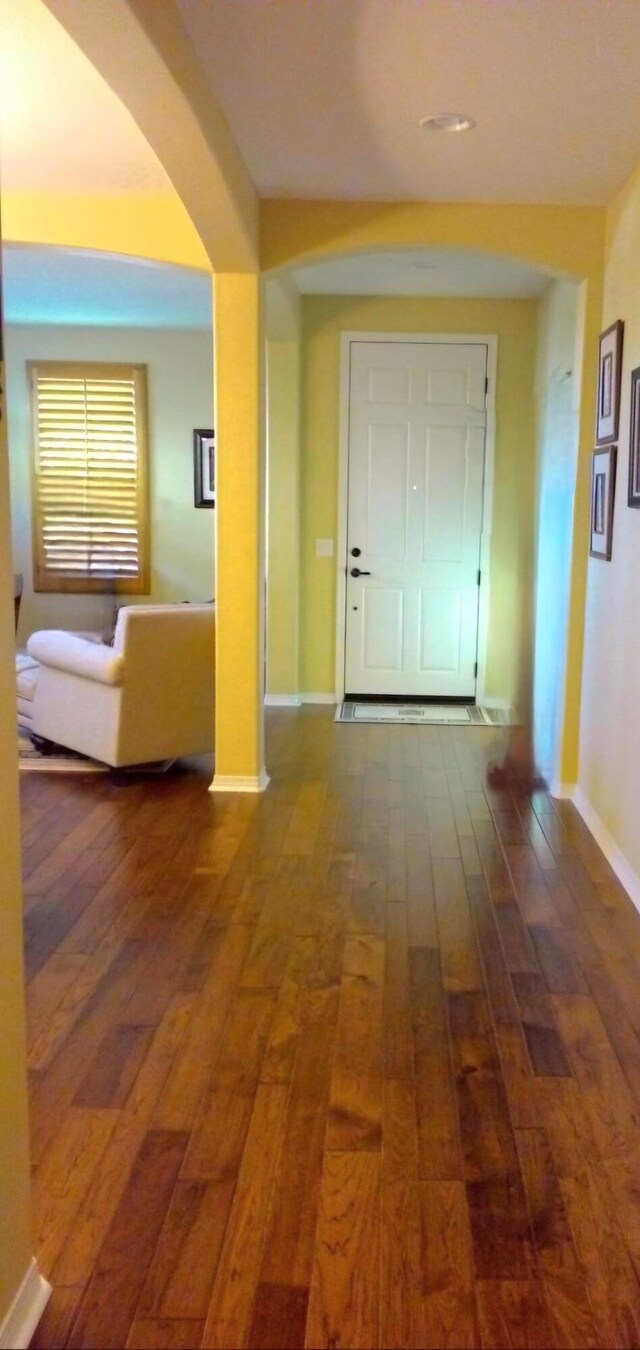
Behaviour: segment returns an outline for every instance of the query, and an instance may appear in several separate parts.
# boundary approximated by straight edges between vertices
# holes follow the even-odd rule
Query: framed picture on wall
[[[215,434],[213,429],[195,429],[193,434],[194,438],[194,498],[196,507],[215,508]]]
[[[590,556],[607,561],[611,559],[617,449],[614,445],[594,451],[592,455],[590,539]]]
[[[601,334],[599,341],[599,361],[596,430],[596,443],[600,445],[615,441],[618,437],[622,364],[623,333],[624,327],[622,320],[618,320]]]
[[[628,506],[633,507],[640,507],[640,366],[631,372],[631,382],[630,423],[629,454]]]

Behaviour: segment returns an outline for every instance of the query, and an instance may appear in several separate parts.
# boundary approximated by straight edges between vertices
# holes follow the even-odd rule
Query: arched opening
[[[267,281],[269,512],[267,662],[267,702],[330,700],[339,697],[345,605],[340,599],[345,563],[339,485],[341,402],[340,344],[346,333],[370,334],[379,343],[385,334],[495,334],[498,348],[492,521],[485,528],[480,551],[488,572],[484,616],[482,701],[495,708],[532,714],[540,769],[551,782],[560,776],[561,735],[567,655],[570,563],[573,537],[573,508],[578,460],[583,310],[578,307],[578,284],[552,269],[481,249],[398,248],[374,251],[362,249],[282,269]]]
[[[5,343],[14,569],[24,577],[17,642],[22,649],[32,631],[53,628],[111,634],[117,605],[212,601],[215,594],[215,512],[197,509],[194,496],[194,429],[213,429],[213,352],[211,278],[204,272],[86,250],[6,245],[3,252]],[[41,590],[33,573],[34,502],[33,497],[30,362],[55,363],[127,364],[145,369],[147,421],[145,531],[148,536],[149,571],[144,590],[129,597],[119,591],[116,575],[103,577],[104,589],[87,591],[80,577],[77,589]]]
[[[176,484],[173,473],[179,461],[186,516],[193,512],[193,427],[213,427],[213,365],[211,355],[211,258],[221,270],[223,329],[228,325],[224,278],[234,287],[236,269],[243,279],[255,266],[255,193],[231,144],[224,147],[224,170],[217,162],[215,107],[207,139],[170,76],[157,46],[145,36],[126,5],[117,10],[126,31],[89,21],[90,34],[111,48],[117,67],[127,67],[133,88],[152,111],[151,124],[161,107],[165,133],[145,139],[133,117],[43,4],[26,0],[24,5],[3,8],[2,94],[2,225],[7,246],[31,245],[31,298],[44,305],[48,293],[56,314],[22,310],[9,274],[10,358],[11,435],[13,455],[18,456],[27,416],[23,385],[27,330],[65,346],[80,329],[64,319],[73,262],[93,270],[76,277],[77,319],[104,355],[118,324],[123,344],[149,328],[125,306],[115,314],[116,289],[133,301],[136,276],[150,278],[155,263],[200,268],[208,297],[207,338],[197,359],[208,368],[205,390],[185,352],[181,370],[160,361],[154,397],[165,400],[166,422],[178,416],[167,436],[164,468],[156,475],[156,533],[165,532],[173,513],[165,508]],[[5,1033],[0,1061],[5,1091],[0,1119],[0,1138],[9,1176],[0,1224],[0,1322],[27,1269],[30,1296],[41,1309],[45,1291],[32,1258],[29,1224],[19,840],[16,781],[14,606],[7,454],[1,455],[5,476],[0,494],[2,590],[0,840],[3,902],[1,977]],[[257,428],[257,288],[246,308],[255,327],[254,356],[245,347],[231,357],[234,371],[219,381],[219,401],[229,406],[246,371],[255,405],[253,417],[237,431],[232,410],[218,409],[236,454],[224,492],[243,515],[245,486],[252,502],[258,499]],[[194,578],[195,533],[184,518],[155,578],[155,593],[189,598]],[[244,599],[248,612],[238,616],[258,678],[259,591],[256,560],[251,553],[246,567],[253,572]],[[250,675],[244,695],[250,757],[259,754],[261,709]],[[208,518],[208,574],[196,586],[208,600],[212,594],[211,512],[202,512],[201,527]],[[28,522],[20,504],[22,481],[14,494],[21,550],[27,548]],[[22,594],[22,626],[37,622],[32,589]],[[65,265],[56,282],[49,267],[53,254],[40,251],[42,244],[65,253]],[[99,322],[89,303],[93,285],[93,301],[112,306],[111,325]],[[196,193],[186,208],[173,186],[190,177]],[[127,286],[115,285],[115,271],[134,268]],[[173,144],[173,182],[167,171],[166,135]],[[53,622],[84,621],[76,604],[73,613]],[[169,407],[169,389],[182,375],[181,388]],[[98,297],[93,282],[100,271],[106,288]],[[17,252],[6,255],[7,272],[19,261]],[[3,405],[1,432],[6,437],[7,421]],[[93,610],[87,621],[93,629],[97,618]],[[188,436],[183,440],[189,398]],[[168,456],[168,439],[178,456]]]

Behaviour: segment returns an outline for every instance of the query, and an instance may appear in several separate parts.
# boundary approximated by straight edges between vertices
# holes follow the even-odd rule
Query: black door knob
[[[357,557],[361,556],[361,549],[357,547],[355,547],[351,549],[351,554],[353,557]]]
[[[370,571],[362,571],[357,567],[351,568],[351,576],[355,578],[365,575],[371,575]]]

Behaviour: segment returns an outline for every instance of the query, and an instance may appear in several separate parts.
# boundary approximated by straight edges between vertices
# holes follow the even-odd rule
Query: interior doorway
[[[342,399],[343,421],[338,586],[337,695],[475,700],[478,692],[488,576],[483,560],[490,523],[493,437],[492,419],[496,339],[479,336],[345,334]]]

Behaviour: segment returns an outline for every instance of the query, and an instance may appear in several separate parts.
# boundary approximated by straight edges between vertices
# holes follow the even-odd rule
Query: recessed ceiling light
[[[436,132],[444,132],[451,133],[468,131],[474,128],[476,124],[474,119],[466,115],[453,113],[436,113],[421,118],[419,124],[423,129]]]

